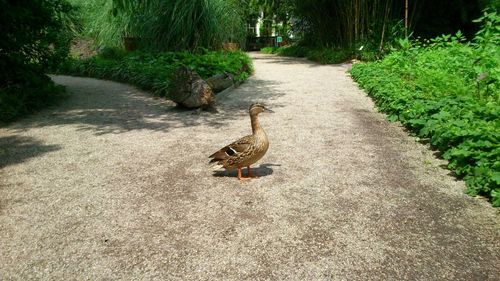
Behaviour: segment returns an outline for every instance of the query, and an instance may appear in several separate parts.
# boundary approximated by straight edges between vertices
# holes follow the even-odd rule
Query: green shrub
[[[322,64],[334,64],[344,62],[352,58],[352,54],[349,50],[333,48],[322,48],[320,49],[313,49],[307,52],[307,58],[311,60],[316,61]]]
[[[199,74],[203,78],[207,78],[216,74],[227,72],[233,74],[236,81],[244,81],[252,72],[252,66],[250,58],[244,53],[240,51],[233,52],[200,50],[202,53],[194,54],[186,51],[182,52],[171,52],[155,53],[140,51],[131,52],[126,54],[109,50],[97,56],[84,60],[70,60],[58,71],[61,73],[82,76],[86,76],[129,83],[145,90],[151,91],[156,95],[163,96],[167,95],[166,90],[171,76],[175,69],[181,65],[185,65]]]
[[[292,45],[280,47],[277,51],[277,55],[278,54],[282,56],[299,57],[306,57],[308,52],[308,49],[302,46],[295,44],[297,45]]]
[[[279,48],[273,47],[265,47],[260,50],[260,51],[265,54],[275,54],[277,49]]]
[[[393,121],[398,120],[420,137],[428,140],[432,146],[441,151],[443,157],[449,161],[449,168],[453,170],[459,178],[463,178],[468,187],[467,192],[472,195],[479,194],[490,198],[494,206],[500,206],[500,31],[499,27],[500,17],[494,13],[488,13],[480,20],[484,22],[483,30],[479,31],[473,43],[465,43],[460,32],[453,36],[443,36],[424,43],[414,43],[401,39],[402,50],[391,53],[381,61],[354,65],[350,74],[374,99],[380,110],[388,114],[388,118]]]
[[[31,1],[21,0],[17,1],[0,1],[0,70],[0,118],[0,122],[7,122],[21,116],[35,111],[58,100],[62,95],[60,87],[56,87],[52,81],[45,74],[46,70],[56,66],[67,57],[69,50],[69,44],[73,34],[70,29],[71,15],[71,6],[63,0],[53,0]]]
[[[299,45],[288,45],[277,48],[273,47],[268,47],[261,49],[261,52],[268,54],[276,54],[281,56],[298,57],[306,57],[311,60],[318,62],[322,64],[333,64],[343,62],[353,57],[352,52],[347,50],[335,48],[316,48],[306,47]]]
[[[0,88],[0,123],[7,123],[15,120],[20,117],[37,111],[43,108],[57,103],[63,98],[68,97],[63,87],[54,84],[50,78],[44,75],[32,75],[30,81],[26,81],[22,84],[10,85]]]

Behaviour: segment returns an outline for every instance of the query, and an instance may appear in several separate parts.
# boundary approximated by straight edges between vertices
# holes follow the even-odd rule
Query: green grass
[[[344,62],[354,57],[353,53],[351,51],[342,49],[334,48],[315,48],[305,47],[298,45],[290,45],[284,46],[278,48],[274,47],[268,47],[261,49],[261,53],[272,54],[276,54],[281,56],[298,57],[305,57],[313,61],[323,64],[335,64]]]
[[[418,136],[429,141],[434,148],[440,151],[443,158],[449,161],[449,167],[459,178],[463,178],[467,185],[467,192],[472,195],[481,195],[489,198],[494,206],[500,207],[500,46],[500,29],[486,31],[478,33],[474,43],[463,43],[460,32],[455,36],[444,36],[423,44],[415,44],[402,40],[402,50],[393,52],[380,61],[353,65],[351,75],[368,93],[375,101],[379,109],[387,114],[389,119],[393,121],[398,120]],[[498,27],[498,17],[496,23],[489,26]]]
[[[239,51],[234,52],[218,51],[204,51],[198,54],[194,54],[186,51],[180,52],[169,52],[155,53],[140,51],[128,53],[115,49],[106,49],[100,55],[84,60],[69,60],[59,71],[59,73],[71,75],[84,76],[129,83],[145,90],[152,91],[154,95],[163,96],[167,96],[167,90],[170,78],[173,72],[181,65],[185,65],[198,73],[201,77],[205,79],[216,74],[227,72],[233,74],[236,81],[244,81],[252,72],[252,66],[250,58],[244,53]]]

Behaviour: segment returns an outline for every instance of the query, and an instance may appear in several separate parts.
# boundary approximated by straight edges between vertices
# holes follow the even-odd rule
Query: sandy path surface
[[[256,73],[250,80],[231,92],[218,97],[218,114],[179,111],[169,103],[122,84],[85,78],[55,77],[56,82],[67,86],[73,96],[62,105],[42,112],[0,129],[0,279],[93,280],[131,279],[236,280],[248,279],[293,280],[500,280],[500,214],[485,201],[465,196],[463,182],[455,180],[431,151],[411,137],[399,125],[389,123],[375,110],[372,101],[348,78],[345,65],[323,66],[301,60],[253,54]],[[229,142],[250,132],[247,106],[256,101],[263,102],[276,112],[259,118],[271,141],[268,153],[252,170],[259,178],[243,184],[230,173],[210,170],[207,156]]]

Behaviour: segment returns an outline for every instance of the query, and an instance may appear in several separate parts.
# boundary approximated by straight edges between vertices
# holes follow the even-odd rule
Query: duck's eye
[[[236,151],[230,147],[228,147],[228,148],[225,152],[227,155],[232,156],[236,154]]]

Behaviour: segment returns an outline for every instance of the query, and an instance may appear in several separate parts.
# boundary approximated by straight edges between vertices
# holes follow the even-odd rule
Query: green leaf
[[[498,188],[493,190],[492,189],[490,196],[491,194],[492,201],[492,205],[495,207],[500,207],[500,188]]]
[[[500,172],[494,172],[491,178],[496,184],[500,185]]]

